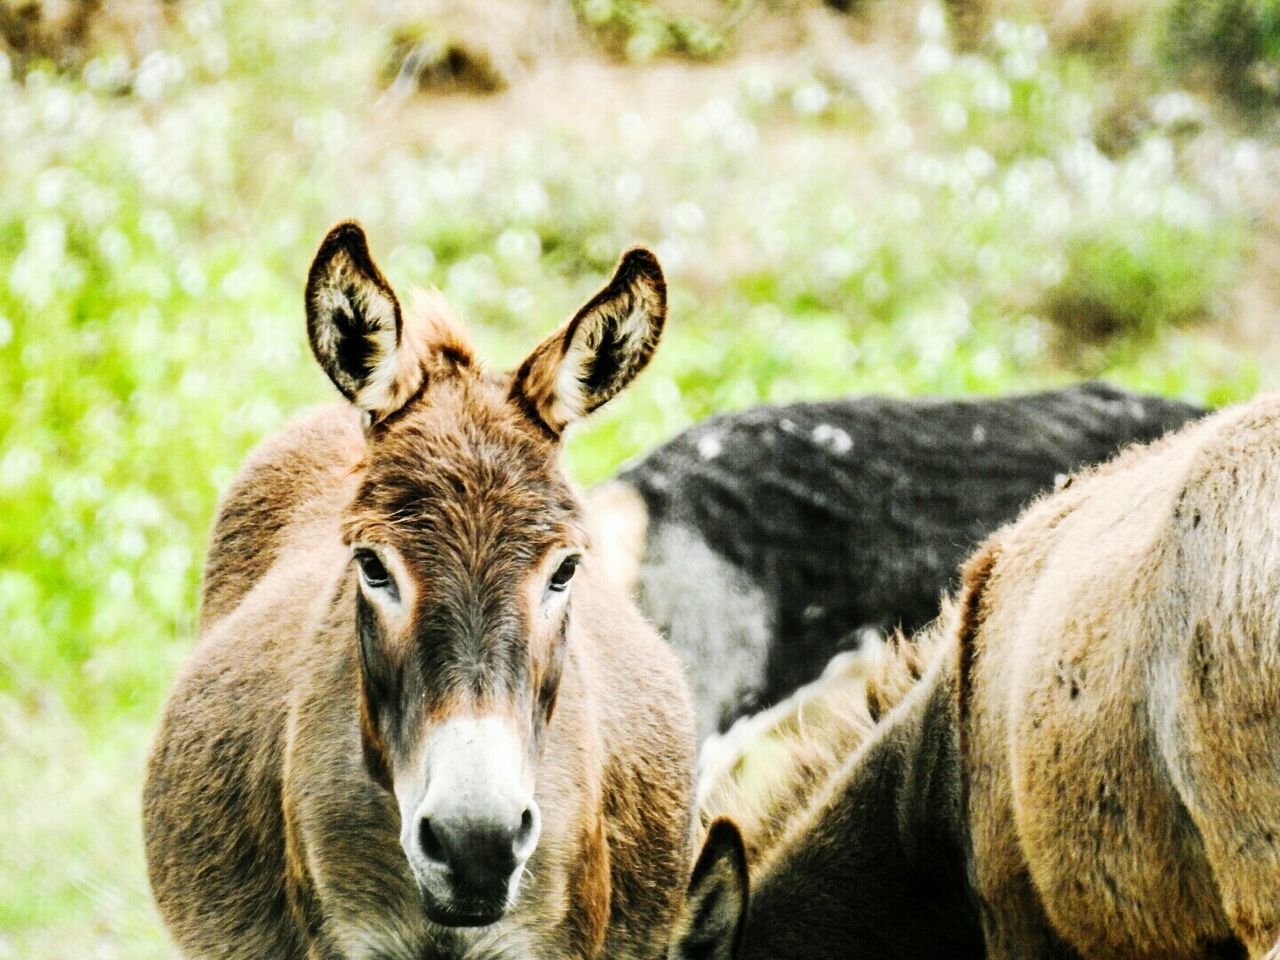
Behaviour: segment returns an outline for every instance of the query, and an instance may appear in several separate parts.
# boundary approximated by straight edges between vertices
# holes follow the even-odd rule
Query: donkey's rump
[[[1280,561],[1276,479],[1280,465],[1280,402],[1270,399],[1220,414],[1150,449],[1133,451],[1040,503],[989,543],[974,563],[980,624],[961,652],[960,706],[978,891],[993,909],[987,935],[992,956],[1079,956],[1197,958],[1234,941],[1259,956],[1280,931],[1280,681],[1277,638]]]

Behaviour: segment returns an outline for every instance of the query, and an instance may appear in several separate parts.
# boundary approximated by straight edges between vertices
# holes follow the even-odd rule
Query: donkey
[[[898,626],[911,633],[938,615],[938,596],[955,587],[959,565],[979,542],[1065,474],[1108,459],[1131,442],[1147,442],[1206,413],[1199,407],[1094,383],[1038,393],[991,398],[850,398],[761,408],[710,418],[642,458],[592,494],[592,508],[615,534],[609,541],[609,564],[680,654],[689,671],[702,735],[727,729],[736,718],[778,702],[802,684],[815,678],[829,658]]]
[[[438,295],[406,313],[372,259],[361,227],[345,222],[330,231],[314,260],[306,286],[307,329],[314,357],[347,401],[296,422],[252,455],[220,507],[205,572],[200,641],[171,693],[150,758],[144,794],[144,829],[151,886],[169,930],[188,957],[351,960],[648,958],[660,955],[692,853],[693,713],[676,657],[596,566],[582,507],[556,464],[564,428],[608,401],[640,372],[655,350],[667,314],[663,275],[653,254],[639,247],[624,254],[610,282],[509,375],[484,371]]]
[[[1263,960],[1280,941],[1280,501],[1280,395],[1221,413],[1072,480],[991,537],[966,564],[959,600],[936,628],[942,636],[919,683],[880,721],[748,874],[743,838],[727,819],[714,823],[695,869],[688,902],[670,946],[670,957],[960,957],[1139,960]]]

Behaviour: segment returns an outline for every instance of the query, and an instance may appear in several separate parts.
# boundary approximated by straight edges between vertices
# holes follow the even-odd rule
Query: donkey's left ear
[[[413,344],[404,344],[401,308],[392,289],[372,259],[364,231],[356,222],[348,221],[336,225],[325,238],[310,268],[305,297],[309,341],[316,359],[339,391],[374,422],[396,411],[421,385],[424,371],[413,355]]]
[[[666,288],[662,270],[652,251],[637,247],[624,253],[611,280],[566,325],[538,346],[519,368],[512,389],[512,397],[553,434],[559,436],[569,424],[589,414],[620,392],[649,362],[657,346],[666,318]]]

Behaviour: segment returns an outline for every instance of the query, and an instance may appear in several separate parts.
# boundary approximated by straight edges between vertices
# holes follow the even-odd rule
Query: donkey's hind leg
[[[1250,960],[1280,960],[1280,790],[1267,799],[1259,799],[1250,779],[1267,779],[1248,758],[1237,758],[1238,776],[1210,783],[1193,792],[1192,816],[1200,830],[1218,889],[1224,916],[1236,936],[1246,946]],[[1221,757],[1212,757],[1196,765],[1213,766],[1221,762]],[[1268,777],[1280,787],[1280,778],[1273,768]],[[1272,745],[1273,758],[1280,746]]]
[[[1194,629],[1190,661],[1177,701],[1164,706],[1177,718],[1170,725],[1179,731],[1166,755],[1180,796],[1202,839],[1226,921],[1253,960],[1280,960],[1280,811],[1280,668],[1273,638],[1260,639],[1261,631],[1242,629],[1238,614],[1213,628],[1202,623]]]

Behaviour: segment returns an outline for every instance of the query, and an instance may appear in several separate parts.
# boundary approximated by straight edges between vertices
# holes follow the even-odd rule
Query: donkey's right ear
[[[309,343],[318,362],[341,393],[375,422],[398,410],[421,386],[424,371],[403,342],[401,309],[396,296],[371,257],[364,230],[352,220],[337,224],[326,236],[310,268],[305,295]]]
[[[666,318],[666,284],[656,256],[648,250],[637,246],[624,253],[607,285],[582,307],[569,322],[535,348],[516,373],[511,398],[552,436],[559,437],[568,425],[597,409],[626,387],[649,362],[657,346]]]
[[[718,819],[712,824],[693,871],[686,901],[676,924],[668,949],[668,960],[733,960],[739,953],[749,900],[749,884],[745,849],[739,829],[728,819]]]

